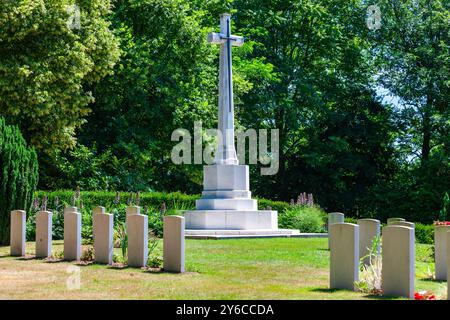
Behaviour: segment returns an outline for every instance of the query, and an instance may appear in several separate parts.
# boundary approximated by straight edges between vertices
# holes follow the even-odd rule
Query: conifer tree
[[[9,244],[10,230],[10,211],[15,210],[28,210],[34,192],[38,181],[38,167],[37,156],[35,150],[27,145],[18,127],[6,125],[5,119],[0,118],[0,244],[6,245]]]

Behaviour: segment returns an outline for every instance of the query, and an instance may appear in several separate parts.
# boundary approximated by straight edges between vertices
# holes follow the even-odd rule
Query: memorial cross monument
[[[241,46],[245,43],[243,37],[231,35],[231,16],[223,13],[220,17],[220,33],[209,33],[208,38],[208,43],[220,45],[219,101],[219,119],[218,124],[219,140],[213,165],[204,165],[203,184],[204,188],[201,199],[196,201],[196,210],[186,212],[186,234],[196,235],[195,230],[214,230],[212,234],[218,234],[224,230],[260,230],[262,234],[269,234],[273,230],[277,235],[281,231],[296,234],[291,230],[278,230],[277,211],[267,210],[258,210],[256,200],[252,199],[249,184],[249,169],[247,165],[239,165],[234,143],[234,116],[232,70],[232,46]],[[200,232],[196,234],[208,234]]]

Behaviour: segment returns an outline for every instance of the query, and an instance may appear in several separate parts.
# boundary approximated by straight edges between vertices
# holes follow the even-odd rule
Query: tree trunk
[[[429,157],[431,148],[431,134],[432,130],[431,111],[430,97],[428,97],[427,100],[427,105],[424,111],[423,116],[422,140],[421,160],[421,164],[422,166],[427,162],[428,162]]]

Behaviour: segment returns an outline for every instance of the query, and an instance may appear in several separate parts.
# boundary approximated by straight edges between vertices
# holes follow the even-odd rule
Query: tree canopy
[[[194,121],[202,121],[204,129],[217,126],[218,47],[207,44],[206,36],[209,31],[218,31],[218,15],[227,11],[233,14],[233,32],[246,38],[244,47],[233,49],[233,56],[236,124],[240,128],[265,129],[278,128],[280,135],[280,168],[276,175],[260,176],[259,165],[251,165],[252,191],[259,196],[288,201],[302,192],[313,193],[319,204],[326,209],[360,217],[387,217],[393,212],[404,217],[427,222],[437,219],[445,192],[450,190],[450,72],[449,37],[450,3],[442,0],[382,0],[377,3],[381,14],[380,28],[370,28],[367,24],[369,1],[365,0],[187,0],[123,0],[107,1],[76,1],[81,13],[81,29],[67,28],[69,1],[53,1],[5,0],[0,5],[0,112],[9,123],[19,125],[27,141],[38,149],[40,162],[40,187],[44,189],[66,188],[175,191],[198,193],[202,188],[202,165],[176,165],[171,162],[171,133],[178,127],[192,131]]]

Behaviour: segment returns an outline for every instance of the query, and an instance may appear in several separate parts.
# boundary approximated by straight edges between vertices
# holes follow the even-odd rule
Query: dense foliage
[[[295,205],[287,209],[279,215],[279,227],[286,229],[296,229],[303,233],[320,233],[325,231],[325,217],[327,216],[325,212],[319,208],[315,206],[305,206]]]
[[[30,206],[32,197],[38,181],[38,165],[36,153],[33,148],[28,147],[19,130],[16,126],[10,126],[6,125],[4,119],[0,118],[0,244],[9,244],[10,238],[10,212],[13,210],[28,210]]]
[[[373,2],[365,0],[210,0],[115,0],[111,9],[109,1],[76,1],[81,11],[81,29],[72,31],[65,26],[67,1],[6,0],[0,3],[0,115],[6,116],[8,122],[19,125],[27,141],[38,148],[41,166],[40,188],[49,190],[81,188],[85,190],[174,191],[197,194],[201,191],[202,165],[174,165],[170,159],[172,130],[181,127],[192,131],[194,121],[202,121],[204,128],[216,127],[217,96],[218,47],[206,43],[206,33],[218,30],[218,15],[226,10],[233,13],[233,34],[245,36],[246,42],[243,47],[233,49],[236,123],[239,128],[276,128],[280,130],[280,167],[277,175],[261,177],[258,165],[251,165],[251,187],[254,195],[275,200],[289,201],[301,192],[313,193],[318,204],[326,210],[344,212],[347,217],[375,217],[383,220],[394,215],[411,221],[429,223],[439,218],[446,206],[443,202],[445,192],[450,192],[450,83],[449,36],[450,2],[442,0],[378,1],[381,12],[381,29],[372,30],[366,25],[367,9]]]

